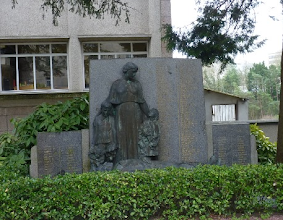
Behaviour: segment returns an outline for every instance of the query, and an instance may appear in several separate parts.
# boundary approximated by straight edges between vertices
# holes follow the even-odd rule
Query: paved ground
[[[244,217],[240,214],[236,216],[238,218],[232,217],[226,217],[215,215],[211,215],[210,218],[214,220],[283,220],[283,213],[276,213],[274,214],[267,216],[269,217],[265,216],[261,216],[260,214],[253,214],[251,217],[247,218]],[[160,218],[156,217],[158,218],[153,218],[150,220],[159,220]],[[180,219],[183,220],[187,220],[185,219]],[[194,219],[197,220],[201,220],[199,219]],[[186,219],[189,220],[191,219]]]
[[[260,214],[255,214],[253,215],[249,218],[245,218],[240,215],[236,216],[239,218],[237,219],[248,220],[264,220],[262,219],[268,220],[283,220],[283,213],[275,213],[277,214],[273,214],[268,217],[268,218],[264,216],[262,216],[264,218],[261,218],[261,216]],[[235,218],[229,217],[223,217],[214,215],[210,217],[214,220],[235,220]]]

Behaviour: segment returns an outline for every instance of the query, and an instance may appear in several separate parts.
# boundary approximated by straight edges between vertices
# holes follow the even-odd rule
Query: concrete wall
[[[240,98],[222,93],[216,92],[209,90],[204,89],[205,102],[206,120],[207,122],[212,121],[212,105],[220,105],[235,104],[236,106],[236,120],[241,121],[247,121],[248,119],[248,101]]]
[[[255,122],[264,133],[265,133],[266,137],[269,137],[269,140],[272,142],[277,142],[278,128],[278,120],[252,120],[248,122],[251,124],[255,124]]]
[[[44,13],[45,18],[41,19],[43,13],[40,9],[42,1],[27,0],[23,1],[19,1],[14,10],[11,8],[12,4],[10,0],[1,0],[1,6],[0,10],[1,14],[1,21],[0,25],[1,31],[1,38],[17,38],[21,39],[28,38],[47,38],[51,37],[68,38],[73,35],[80,37],[85,36],[128,36],[138,36],[138,34],[145,34],[150,35],[153,33],[152,29],[154,25],[160,26],[161,18],[161,0],[131,0],[130,4],[131,8],[130,24],[127,24],[123,21],[125,17],[122,17],[121,22],[118,26],[115,26],[115,20],[106,15],[104,19],[98,20],[93,18],[91,19],[77,15],[68,11],[68,7],[66,4],[66,9],[58,20],[58,26],[54,26],[52,23],[52,15],[50,10]]]

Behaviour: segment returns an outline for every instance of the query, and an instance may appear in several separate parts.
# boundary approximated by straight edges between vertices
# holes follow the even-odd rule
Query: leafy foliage
[[[41,7],[44,12],[51,10],[53,18],[53,24],[58,26],[58,18],[61,17],[62,13],[65,10],[66,4],[69,9],[69,11],[82,16],[85,17],[87,16],[91,18],[93,17],[96,19],[104,19],[105,14],[109,14],[116,22],[116,26],[121,20],[122,16],[125,16],[125,22],[128,23],[130,22],[129,17],[130,16],[128,3],[124,2],[120,0],[55,0],[43,0]],[[13,8],[16,5],[18,0],[12,0]]]
[[[25,165],[29,159],[29,156],[27,152],[23,149],[21,149],[21,145],[18,140],[14,135],[7,133],[5,133],[0,136],[0,166],[3,165],[8,168],[14,170],[18,170],[18,172],[23,174],[27,174],[28,171],[26,166]]]
[[[203,2],[202,7],[199,7],[199,15],[196,21],[192,23],[192,27],[186,32],[178,31],[174,31],[172,25],[165,25],[164,28],[165,34],[163,39],[167,44],[167,49],[172,50],[176,49],[189,57],[193,57],[201,59],[204,65],[210,65],[218,61],[222,62],[221,69],[223,71],[228,63],[234,63],[234,57],[239,53],[243,53],[250,52],[264,44],[264,41],[257,42],[258,35],[253,35],[253,31],[255,26],[255,19],[253,11],[255,7],[259,4],[259,1],[247,0],[224,0],[220,1],[210,0],[198,1],[199,3]]]
[[[276,143],[274,143],[270,142],[268,137],[266,137],[263,131],[255,124],[254,125],[250,125],[251,134],[255,136],[256,140],[257,149],[258,157],[258,162],[261,164],[271,164],[275,163],[275,160],[277,148]]]
[[[67,101],[63,103],[59,102],[58,104],[52,105],[45,103],[39,105],[33,113],[26,117],[21,119],[13,119],[12,122],[15,127],[14,135],[8,134],[4,134],[0,136],[0,156],[2,159],[2,163],[7,166],[16,166],[27,165],[29,158],[31,148],[36,145],[36,137],[38,132],[56,132],[78,130],[88,128],[89,118],[89,101],[88,95],[84,95],[79,98]]]
[[[82,97],[67,101],[63,103],[59,103],[54,105],[44,103],[38,106],[36,110],[31,114],[25,118],[21,119],[13,119],[12,122],[15,127],[15,134],[20,140],[23,144],[26,149],[30,149],[32,146],[36,145],[36,136],[38,132],[55,132],[77,130],[88,128],[88,121],[89,107],[88,96],[82,96]]]
[[[109,172],[95,172],[78,175],[74,174],[68,174],[54,178],[46,177],[42,179],[31,179],[8,174],[0,170],[0,211],[0,219],[150,219],[155,216],[164,219],[191,219],[197,217],[207,219],[210,214],[222,214],[227,215],[237,212],[249,214],[256,212],[277,212],[283,210],[283,167],[273,165],[267,166],[253,165],[245,166],[235,165],[231,167],[206,165],[190,169],[177,168],[155,169],[144,171],[137,171],[132,173],[115,171]]]

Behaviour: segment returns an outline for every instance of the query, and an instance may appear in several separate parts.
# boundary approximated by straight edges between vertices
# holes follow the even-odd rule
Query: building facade
[[[40,9],[42,1],[27,0],[19,2],[13,10],[11,0],[2,0],[0,10],[0,58],[1,62],[0,75],[0,133],[13,130],[9,119],[25,116],[33,111],[35,106],[44,102],[53,103],[79,96],[84,92],[88,92],[89,80],[89,62],[93,59],[104,59],[150,57],[171,57],[171,53],[166,52],[165,44],[161,41],[162,34],[161,30],[162,24],[171,23],[171,13],[170,0],[133,0],[128,4],[131,8],[130,15],[130,23],[125,23],[122,18],[119,25],[115,25],[115,20],[106,14],[102,20],[80,16],[71,12],[66,9],[58,20],[58,26],[53,26],[51,10],[44,12]]]
[[[246,98],[233,95],[229,94],[208,89],[204,89],[205,104],[206,118],[206,122],[221,122],[244,121],[248,121],[248,99]]]

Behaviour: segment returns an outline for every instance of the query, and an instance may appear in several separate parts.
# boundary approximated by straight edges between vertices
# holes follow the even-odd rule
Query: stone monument
[[[227,165],[240,164],[244,165],[254,163],[256,162],[252,160],[253,155],[252,150],[250,130],[249,123],[241,122],[214,122],[209,126],[211,126],[212,132],[211,136],[213,156],[218,161],[220,165]]]
[[[42,177],[49,175],[53,177],[59,174],[72,173],[80,173],[89,171],[89,159],[87,158],[87,154],[89,150],[89,133],[87,129],[78,131],[56,132],[39,132],[37,135],[37,146],[34,146],[31,150],[31,156],[30,175],[35,178]]]
[[[201,63],[200,60],[161,58],[138,58],[132,59],[92,60],[90,66],[90,141],[91,151],[99,148],[96,140],[97,132],[94,125],[101,112],[101,103],[107,102],[111,104],[114,110],[116,141],[115,154],[114,164],[124,163],[125,160],[131,160],[130,164],[139,166],[138,160],[146,162],[153,160],[161,162],[164,164],[190,164],[195,165],[201,163],[207,163],[208,157],[208,152],[206,139],[205,122],[204,93],[203,89]],[[101,162],[106,165],[112,160],[111,156]],[[150,129],[150,133],[146,134]]]

